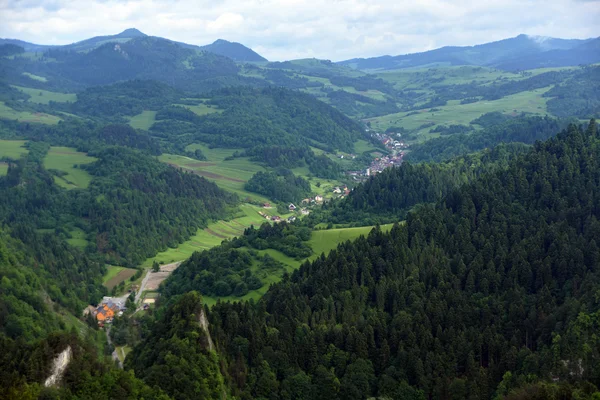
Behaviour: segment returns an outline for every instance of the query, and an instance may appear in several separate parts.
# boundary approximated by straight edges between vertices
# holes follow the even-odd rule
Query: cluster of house
[[[112,298],[104,297],[101,303],[96,307],[89,305],[84,311],[84,316],[91,314],[97,321],[99,326],[102,327],[106,324],[112,323],[113,319],[117,316],[121,316],[126,309],[120,302],[113,302]]]
[[[397,153],[397,154],[375,158],[366,172],[366,176],[374,175],[382,171],[387,168],[402,165],[402,160],[404,153]]]
[[[336,194],[340,195],[341,197],[346,196],[350,193],[350,189],[346,186],[340,187],[337,186],[332,189],[333,193]]]
[[[389,137],[388,137],[381,141],[387,149],[390,150],[394,150],[398,151],[409,147],[409,145],[401,141],[393,139]]]
[[[282,218],[278,215],[272,216],[269,215],[260,211],[259,210],[259,215],[260,215],[267,220],[274,222],[279,222],[287,220],[288,222],[292,222],[296,220],[296,216],[291,216],[286,219],[287,218]]]
[[[311,198],[306,198],[301,201],[302,204],[319,204],[323,203],[324,199],[323,196],[319,195],[317,195]]]

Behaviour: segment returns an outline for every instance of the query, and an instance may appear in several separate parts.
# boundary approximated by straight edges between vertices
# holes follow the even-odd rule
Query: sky
[[[568,38],[600,37],[600,0],[297,0],[75,0],[0,0],[0,38],[15,38],[39,44],[68,44],[94,36],[116,34],[128,28],[136,28],[147,34],[198,45],[208,44],[219,38],[242,43],[270,60],[284,60],[313,57],[338,61],[358,57],[404,54],[429,50],[447,45],[474,45],[524,34]]]

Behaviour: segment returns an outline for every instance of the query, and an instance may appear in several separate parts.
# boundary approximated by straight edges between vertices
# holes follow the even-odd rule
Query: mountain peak
[[[114,36],[119,37],[124,37],[128,38],[139,37],[143,37],[147,36],[147,35],[135,28],[130,28],[126,29],[122,32]]]
[[[266,61],[266,59],[255,52],[251,49],[237,42],[232,42],[222,39],[217,39],[212,44],[200,47],[201,49],[210,52],[228,57],[236,61],[244,62],[261,61]]]

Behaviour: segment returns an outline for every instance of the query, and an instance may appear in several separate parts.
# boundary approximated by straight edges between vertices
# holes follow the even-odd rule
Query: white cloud
[[[62,0],[0,0],[0,37],[11,37],[44,44],[66,44],[93,36],[113,34],[133,26],[148,34],[200,45],[209,43],[219,38],[240,42],[254,49],[269,59],[278,60],[307,57],[315,57],[335,60],[422,51],[446,45],[469,45],[507,38],[522,33],[545,36],[582,38],[598,36],[597,21],[600,16],[600,2],[575,0],[298,0],[223,0],[218,2],[185,0],[100,0],[84,1]]]

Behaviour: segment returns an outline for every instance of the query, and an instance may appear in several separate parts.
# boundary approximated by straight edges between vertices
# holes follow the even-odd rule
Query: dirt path
[[[116,347],[115,347],[112,353],[112,359],[115,361],[117,361],[120,368],[123,369],[123,365],[117,353]],[[106,331],[107,341],[109,346],[112,346],[112,342],[110,338],[110,331],[111,327],[109,324],[106,329]]]
[[[178,260],[178,262],[162,265],[159,272],[153,272],[150,268],[146,273],[135,296],[135,304],[139,304],[142,295],[145,290],[154,290],[158,289],[159,285],[183,262]]]

